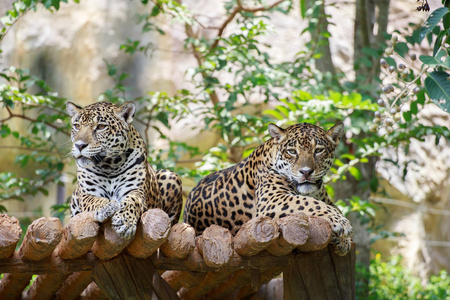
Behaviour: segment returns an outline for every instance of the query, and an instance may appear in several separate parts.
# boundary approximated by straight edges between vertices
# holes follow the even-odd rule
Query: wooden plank
[[[92,271],[79,271],[81,272],[76,272],[69,276],[65,281],[59,290],[56,294],[56,299],[73,300],[78,299],[81,294],[89,285],[92,281]]]
[[[78,258],[69,260],[64,260],[57,256],[55,257],[51,257],[37,261],[33,261],[23,260],[17,252],[17,250],[13,257],[6,259],[0,260],[0,273],[29,274],[47,274],[51,273],[68,274],[79,271],[83,271],[92,270],[99,260],[90,252]]]
[[[87,287],[81,294],[79,299],[82,300],[108,300],[108,299],[104,293],[99,289],[95,282],[91,282]]]
[[[285,299],[306,300],[320,300],[324,299],[329,300],[351,300],[355,299],[355,246],[353,242],[351,251],[345,256],[339,256],[335,254],[332,245],[322,250],[306,253],[302,253],[294,257],[289,265],[285,267],[283,276],[284,282],[284,295]]]
[[[109,299],[117,300],[124,299],[152,299],[154,293],[160,300],[166,300],[179,299],[175,292],[161,277],[152,265],[150,261],[146,260],[137,259],[130,256],[122,254],[118,258],[108,261],[101,262],[94,268],[93,279],[97,285]]]

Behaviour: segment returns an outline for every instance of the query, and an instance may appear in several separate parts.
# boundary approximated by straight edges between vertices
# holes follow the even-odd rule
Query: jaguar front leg
[[[147,208],[143,193],[138,191],[136,192],[132,192],[126,195],[125,198],[118,203],[118,209],[116,213],[112,216],[111,223],[113,228],[117,233],[121,237],[127,239],[131,237],[135,234],[137,227],[138,222],[141,216]]]
[[[103,197],[94,196],[92,195],[78,192],[76,189],[71,201],[71,212],[72,216],[82,212],[94,212],[94,220],[100,223],[104,222],[115,214],[119,208],[119,203],[116,202]]]
[[[326,219],[330,222],[333,236],[331,243],[336,244],[335,251],[338,255],[345,255],[350,249],[352,240],[348,238],[353,234],[353,229],[349,220],[345,218],[337,208],[313,198],[296,194],[284,181],[283,177],[273,174],[265,179],[265,181],[257,184],[256,193],[256,216],[268,216],[277,219],[282,217],[299,211],[311,216],[315,216]],[[271,184],[267,184],[267,179]]]

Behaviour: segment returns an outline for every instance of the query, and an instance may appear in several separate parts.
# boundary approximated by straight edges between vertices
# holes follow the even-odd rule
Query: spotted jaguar
[[[160,208],[167,212],[172,223],[176,223],[180,216],[182,205],[182,188],[180,178],[170,170],[160,170],[156,171],[147,163],[147,149],[143,139],[132,124],[136,108],[134,102],[127,102],[119,106],[111,103],[99,102],[82,108],[69,101],[66,106],[72,121],[71,138],[72,142],[71,155],[75,158],[77,166],[77,183],[71,199],[70,207],[72,216],[82,212],[94,212],[94,217],[97,222],[103,223],[110,218],[113,229],[123,238],[130,238],[135,235],[137,224],[141,216],[148,208]]]
[[[298,212],[327,219],[330,223],[333,235],[332,243],[336,244],[335,251],[340,255],[344,255],[350,250],[351,244],[350,236],[353,231],[351,224],[342,214],[327,194],[323,180],[333,163],[335,149],[343,135],[344,125],[340,122],[327,131],[315,125],[304,123],[293,125],[284,130],[273,123],[267,127],[271,138],[257,148],[246,158],[239,163],[229,168],[212,173],[201,180],[189,194],[185,206],[184,221],[192,225],[199,235],[206,228],[212,224],[216,224],[227,228],[235,235],[245,222],[257,216],[267,216],[276,219]]]

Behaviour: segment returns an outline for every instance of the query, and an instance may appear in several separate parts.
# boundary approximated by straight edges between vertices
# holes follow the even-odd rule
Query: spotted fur
[[[82,108],[68,101],[66,110],[72,118],[72,125],[71,138],[73,143],[71,153],[76,160],[77,166],[77,183],[70,205],[72,216],[82,212],[94,211],[95,220],[102,223],[111,218],[112,226],[119,236],[130,238],[135,234],[137,223],[141,215],[149,208],[160,208],[167,212],[172,222],[177,222],[180,215],[182,203],[181,180],[175,173],[167,170],[159,170],[155,172],[147,162],[147,150],[143,139],[132,125],[136,105],[132,102],[127,102],[119,107],[112,103],[98,102]]]
[[[236,233],[245,222],[256,216],[268,216],[275,219],[300,211],[310,215],[324,218],[330,221],[333,233],[332,243],[336,244],[336,252],[341,255],[345,255],[350,249],[350,236],[353,230],[350,223],[341,213],[331,200],[324,187],[323,178],[332,165],[334,158],[334,151],[343,133],[343,123],[338,123],[328,131],[310,124],[302,123],[283,129],[273,124],[269,124],[269,132],[272,137],[253,151],[250,156],[234,166],[211,174],[201,180],[188,196],[185,208],[184,221],[192,225],[199,234],[206,228],[212,224],[221,225],[231,230],[232,234]]]

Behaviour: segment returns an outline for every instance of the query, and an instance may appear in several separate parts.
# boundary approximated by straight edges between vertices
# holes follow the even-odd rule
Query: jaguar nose
[[[309,178],[309,176],[313,173],[313,169],[306,167],[299,170],[299,172],[303,174],[305,178],[305,179]]]
[[[88,144],[84,142],[78,141],[80,142],[76,142],[75,145],[75,147],[81,152],[82,150],[88,146]]]

